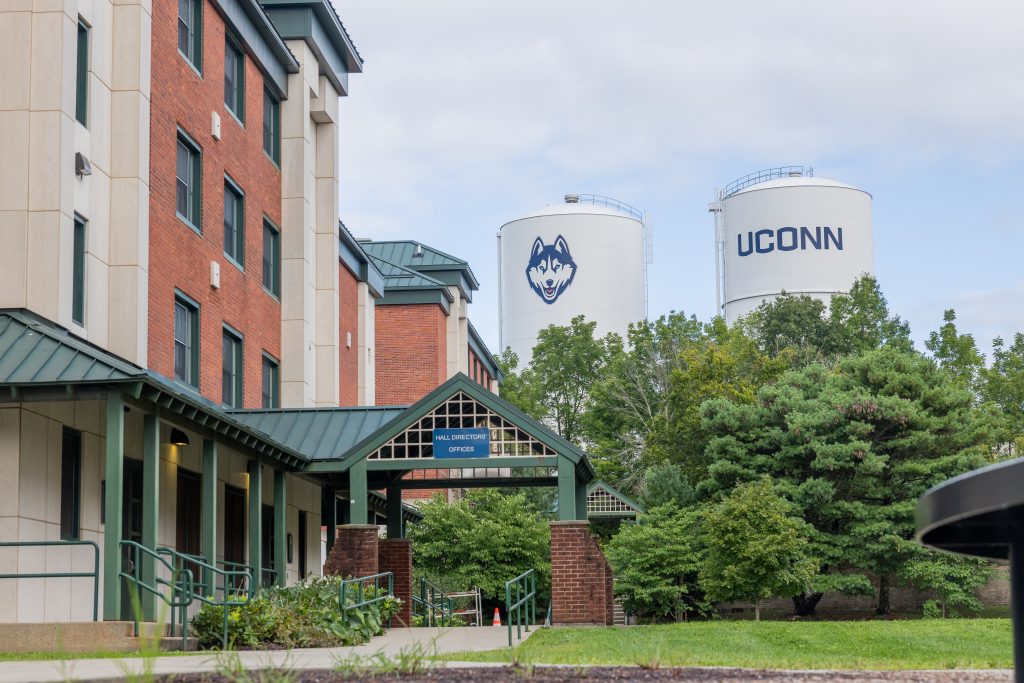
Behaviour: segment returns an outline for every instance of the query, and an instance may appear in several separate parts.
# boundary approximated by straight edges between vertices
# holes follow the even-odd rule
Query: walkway
[[[401,653],[416,652],[420,647],[425,655],[507,648],[507,629],[494,627],[454,627],[450,628],[395,628],[363,645],[351,647],[304,649],[285,651],[245,651],[237,653],[246,669],[261,669],[285,666],[291,669],[331,669],[346,658],[354,655],[365,656],[381,653],[391,658]],[[94,659],[0,662],[0,683],[62,683],[68,681],[105,681],[123,679],[129,674],[142,673],[145,662],[140,658]],[[152,659],[152,673],[156,675],[218,671],[218,653],[204,652],[194,655],[156,657]]]

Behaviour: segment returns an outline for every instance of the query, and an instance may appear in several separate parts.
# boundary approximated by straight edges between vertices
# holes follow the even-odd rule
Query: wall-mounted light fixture
[[[190,445],[190,440],[185,432],[177,428],[172,428],[170,432],[168,444],[179,446],[186,446]]]

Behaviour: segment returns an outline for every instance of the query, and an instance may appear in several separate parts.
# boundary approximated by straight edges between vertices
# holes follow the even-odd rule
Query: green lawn
[[[923,669],[946,668],[1012,668],[1011,622],[1007,619],[952,619],[948,620],[810,622],[770,622],[720,621],[623,628],[543,628],[516,649],[450,655],[447,659],[462,661],[514,661],[530,664],[619,665],[663,666],[724,666],[787,669]]]

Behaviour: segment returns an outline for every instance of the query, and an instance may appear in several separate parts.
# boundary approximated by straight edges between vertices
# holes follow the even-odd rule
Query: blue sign
[[[572,258],[565,240],[560,234],[552,245],[545,245],[540,237],[536,238],[526,270],[528,281],[534,292],[547,304],[553,304],[571,284],[576,274],[576,264]]]
[[[434,458],[488,458],[490,453],[490,433],[488,428],[476,428],[456,429],[440,428],[433,431],[433,452]]]

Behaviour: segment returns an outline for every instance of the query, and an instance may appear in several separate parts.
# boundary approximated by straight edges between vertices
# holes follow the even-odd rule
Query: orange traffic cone
[[[494,616],[492,625],[498,627],[502,626],[501,618],[500,617],[499,608],[495,607]]]

